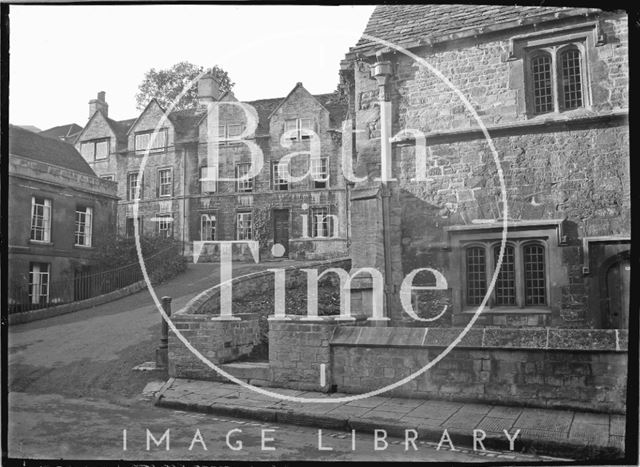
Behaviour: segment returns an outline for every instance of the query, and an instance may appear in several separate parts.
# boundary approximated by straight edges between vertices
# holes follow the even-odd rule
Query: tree
[[[197,107],[197,82],[193,82],[206,68],[184,61],[178,63],[167,69],[157,70],[153,68],[146,72],[143,80],[139,87],[135,97],[138,110],[142,111],[152,98],[156,98],[162,107],[167,109],[172,105],[182,91],[188,86],[188,90],[176,104],[173,110],[179,110]],[[235,84],[230,80],[227,72],[217,65],[206,70],[215,76],[219,83],[221,93],[231,90]]]

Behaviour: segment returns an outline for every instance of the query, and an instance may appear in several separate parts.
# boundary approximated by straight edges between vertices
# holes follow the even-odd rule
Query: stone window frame
[[[74,246],[88,247],[92,247],[93,217],[94,219],[93,211],[93,207],[89,206],[77,206],[75,213]]]
[[[97,138],[89,140],[83,141],[80,144],[80,152],[83,157],[91,162],[107,159],[111,153],[110,146],[111,138],[107,137]],[[106,143],[106,154],[101,157],[97,157],[97,145],[100,143]],[[91,159],[87,159],[88,154],[85,152],[85,148],[89,148],[87,147],[92,147],[90,158]]]
[[[236,229],[235,236],[236,240],[253,240],[254,233],[253,216],[253,211],[237,211],[236,214],[235,231]],[[247,228],[244,224],[244,219],[243,221],[242,229],[240,224],[241,220],[248,215],[249,217],[249,227]],[[241,235],[242,232],[245,235]]]
[[[135,132],[133,140],[134,140],[134,153],[144,153],[147,149],[148,144],[138,144],[138,137],[150,135],[149,138],[153,138],[153,134],[157,131],[154,129],[150,130]],[[160,146],[156,146],[149,148],[149,154],[156,153],[162,153],[167,151],[168,145],[168,128],[165,127],[158,130],[157,129],[158,135],[162,133],[164,136],[164,144]],[[159,136],[156,136],[154,140],[157,145]]]
[[[218,235],[217,222],[218,215],[217,211],[210,211],[212,212],[201,213],[200,218],[200,241],[213,241],[217,240]],[[212,228],[213,232],[212,238],[208,238],[209,236],[203,235],[204,230],[206,222],[210,224],[209,228],[211,228],[211,223],[213,226]]]
[[[550,295],[549,266],[549,247],[545,240],[538,238],[525,238],[518,239],[511,239],[505,244],[513,248],[515,256],[514,266],[515,276],[515,305],[497,305],[495,286],[486,304],[486,308],[494,310],[506,309],[511,310],[515,309],[525,311],[532,309],[550,309],[549,299]],[[544,250],[545,304],[526,305],[526,296],[524,249],[530,245],[540,245]],[[485,290],[483,298],[494,274],[496,265],[494,248],[500,248],[501,242],[494,240],[474,240],[463,243],[464,250],[462,272],[463,309],[469,309],[479,306],[481,303],[469,303],[466,252],[472,248],[482,248],[485,253]]]
[[[301,130],[310,130],[314,132],[316,127],[315,122],[313,118],[305,117],[294,117],[292,118],[285,118],[283,125],[283,133],[290,131],[296,131],[295,136],[288,137],[288,139],[297,141],[308,140],[310,139],[310,135],[306,134]],[[302,121],[308,121],[310,125],[304,126]],[[290,124],[292,122],[294,122],[294,126],[292,128]]]
[[[131,201],[135,200],[135,193],[137,186],[138,182],[138,178],[140,175],[140,171],[131,171],[127,172],[127,176],[126,195],[127,201]],[[143,200],[144,186],[144,174],[143,174],[140,181],[139,200]],[[132,184],[135,180],[135,185]]]
[[[241,193],[254,191],[254,182],[255,176],[247,180],[239,180],[240,177],[245,174],[240,175],[240,167],[248,167],[247,173],[251,170],[252,162],[239,162],[235,164],[236,190],[236,192],[241,192]]]
[[[28,293],[31,304],[44,304],[49,302],[51,271],[51,263],[41,262],[29,262],[29,272]],[[43,278],[46,278],[46,293],[42,294]],[[36,296],[33,292],[33,286],[40,286],[40,291]],[[46,271],[41,271],[41,266],[46,266]],[[33,281],[37,275],[38,281]],[[44,296],[44,302],[42,299]]]
[[[53,203],[51,199],[43,197],[31,196],[31,211],[30,242],[47,244],[51,243],[52,218],[53,210]],[[41,206],[42,215],[36,214]],[[41,222],[37,221],[41,218]],[[37,234],[41,231],[41,235]]]
[[[530,33],[513,37],[509,40],[509,53],[507,61],[522,60],[522,77],[515,86],[522,94],[524,98],[520,108],[525,114],[528,119],[539,117],[543,118],[579,110],[591,110],[592,104],[590,57],[594,52],[594,48],[602,44],[597,37],[597,22],[589,22],[581,24]],[[582,106],[565,109],[561,98],[563,94],[560,59],[560,54],[571,48],[575,48],[580,52],[581,64]],[[541,113],[535,113],[534,103],[531,60],[543,53],[548,53],[552,60],[551,71],[553,103],[553,110]]]
[[[279,172],[278,167],[281,161],[280,160],[276,161],[271,161],[271,172],[272,190],[277,191],[289,191],[291,186],[290,182],[288,177],[283,177]]]
[[[174,193],[174,186],[173,167],[161,167],[157,169],[157,197],[172,197]],[[162,179],[162,173],[168,171],[170,175],[170,182],[163,184]],[[169,193],[163,195],[163,186],[169,185]]]

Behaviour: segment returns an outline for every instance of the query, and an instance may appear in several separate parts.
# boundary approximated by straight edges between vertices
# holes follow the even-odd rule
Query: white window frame
[[[290,186],[289,177],[289,171],[287,170],[285,174],[280,173],[279,169],[280,161],[272,161],[272,187],[274,191],[289,191]]]
[[[311,174],[311,180],[312,188],[317,189],[329,188],[330,171],[329,168],[329,161],[328,157],[322,157],[320,158],[310,158]],[[323,184],[325,186],[318,186]]]
[[[52,204],[50,199],[32,196],[31,223],[30,240],[34,242],[50,243],[51,239]],[[42,204],[38,203],[41,199]]]
[[[216,221],[216,215],[212,213],[208,214],[204,213],[206,214],[201,214],[200,221],[200,237],[201,241],[216,241],[216,230],[217,226]]]
[[[76,210],[75,215],[75,245],[79,246],[92,247],[93,216],[93,208],[89,207],[84,207]]]
[[[254,189],[254,177],[246,180],[241,180],[239,179],[251,170],[251,163],[237,163],[235,168],[236,176],[236,192],[252,192]],[[246,173],[244,170],[246,167]]]
[[[236,215],[236,240],[253,240],[253,223],[252,212],[237,212]]]
[[[29,272],[29,284],[30,300],[31,304],[49,303],[50,269],[50,263],[44,263],[34,262],[30,263]],[[34,293],[37,287],[38,293]]]
[[[200,180],[199,178],[200,186],[200,193],[213,193],[217,192],[217,177],[211,177],[212,174],[216,175],[214,171],[216,169],[215,167],[202,166],[200,169]]]
[[[288,139],[300,141],[303,140],[310,139],[310,135],[306,134],[301,130],[314,130],[314,122],[312,118],[306,118],[299,117],[293,118],[285,119],[284,128],[285,133],[289,131],[295,131],[294,135],[289,137]]]
[[[134,135],[134,151],[137,153],[146,152],[150,141],[153,141],[154,145],[148,149],[149,154],[153,153],[166,152],[168,145],[168,128],[163,128],[158,130],[154,139],[155,130],[151,130],[136,132]]]
[[[171,197],[173,194],[173,168],[169,167],[170,168],[162,168],[158,169],[158,197]],[[163,181],[163,173],[168,173],[169,175],[168,181]],[[168,187],[168,192],[166,193],[163,192],[163,188],[165,188]]]
[[[131,201],[135,200],[135,195],[139,177],[140,175],[139,171],[134,171],[136,172],[131,172],[127,173],[127,200]],[[144,181],[144,176],[142,176],[140,188],[140,195],[139,199],[143,199]]]
[[[333,221],[334,219],[331,214],[330,206],[314,206],[310,208],[311,226],[311,238],[330,238],[334,236],[334,232],[335,226]],[[323,219],[318,219],[320,215]],[[318,212],[322,210],[322,213]]]
[[[110,138],[100,138],[98,139],[89,140],[80,142],[80,153],[87,161],[91,162],[99,160],[103,160],[107,159],[110,154]],[[102,143],[106,143],[106,151],[104,155],[98,156],[98,144]]]
[[[158,235],[163,238],[173,238],[173,224],[174,220],[173,218],[173,214],[169,213],[157,213],[156,216],[157,227],[156,228]]]

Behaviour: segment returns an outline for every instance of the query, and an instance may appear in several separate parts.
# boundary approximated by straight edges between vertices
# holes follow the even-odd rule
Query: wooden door
[[[608,270],[606,276],[608,311],[608,320],[611,328],[620,329],[628,329],[630,282],[630,263],[629,259],[624,259],[612,265]]]
[[[283,246],[285,250],[283,257],[288,257],[289,247],[289,209],[277,209],[273,211],[274,219],[274,244],[279,244]]]

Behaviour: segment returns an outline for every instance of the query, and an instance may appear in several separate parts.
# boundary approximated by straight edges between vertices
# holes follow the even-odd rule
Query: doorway
[[[629,257],[622,257],[607,268],[604,278],[606,294],[605,299],[606,306],[605,315],[607,327],[613,329],[627,329],[629,316],[630,280],[630,262]]]
[[[274,229],[274,244],[280,244],[284,249],[284,254],[280,257],[288,257],[289,251],[289,226],[290,220],[289,209],[273,209]]]

